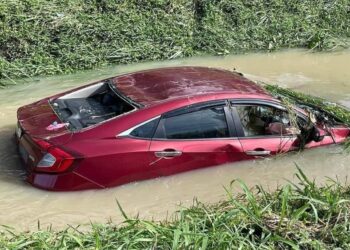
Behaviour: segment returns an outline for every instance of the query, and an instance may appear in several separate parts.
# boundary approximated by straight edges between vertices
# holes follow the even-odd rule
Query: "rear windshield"
[[[126,100],[120,95],[114,91],[113,87],[107,82],[101,82],[76,91],[68,94],[52,101],[51,100],[51,105],[56,113],[58,115],[62,122],[69,124],[69,128],[72,130],[79,130],[100,123],[104,121],[118,116],[136,109],[136,107]]]

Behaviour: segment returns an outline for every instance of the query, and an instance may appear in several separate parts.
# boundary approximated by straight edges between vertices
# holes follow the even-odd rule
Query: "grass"
[[[349,47],[350,27],[350,19],[348,15],[350,7],[350,0],[333,0],[327,1],[301,0],[273,0],[269,1],[261,0],[248,1],[242,0],[151,0],[147,1],[137,0],[100,1],[88,0],[23,0],[0,1],[0,86],[16,82],[15,78],[66,73],[99,67],[108,64],[122,64],[150,60],[170,59],[203,54],[219,54],[238,53],[255,50],[263,50],[268,51],[283,48],[305,47],[314,50],[335,50]]]
[[[266,90],[270,92],[273,96],[279,97],[286,98],[287,102],[307,104],[310,104],[320,108],[325,111],[331,114],[340,120],[344,123],[350,126],[350,111],[346,108],[336,103],[330,102],[322,98],[309,95],[298,92],[288,89],[277,86],[278,85],[265,84],[264,86]]]
[[[336,103],[330,102],[322,98],[309,95],[298,92],[285,88],[280,87],[276,85],[268,84],[263,84],[264,88],[273,95],[278,98],[282,98],[282,101],[288,104],[297,104],[295,103],[303,104],[307,104],[312,105],[321,109],[327,112],[348,126],[350,126],[350,112],[347,108]],[[348,152],[350,149],[350,137],[344,142],[344,147]]]
[[[229,187],[227,190],[227,199],[213,205],[207,205],[196,201],[192,207],[181,209],[173,220],[158,222],[144,220],[137,218],[130,218],[121,210],[125,217],[125,221],[121,225],[105,224],[92,225],[89,232],[80,232],[78,228],[70,227],[63,231],[39,230],[35,232],[17,233],[7,227],[0,235],[0,248],[5,249],[350,249],[350,223],[349,219],[350,205],[350,188],[330,179],[322,186],[316,185],[314,181],[306,177],[299,167],[296,177],[299,183],[295,184],[289,183],[272,192],[267,192],[260,186],[250,189],[241,181],[237,180],[233,183],[239,184],[242,190],[241,194],[234,195]]]

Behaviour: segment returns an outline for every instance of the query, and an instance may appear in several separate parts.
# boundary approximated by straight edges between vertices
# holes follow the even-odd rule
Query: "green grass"
[[[90,69],[109,64],[122,64],[150,60],[160,60],[204,54],[217,54],[238,53],[255,50],[263,50],[268,51],[283,48],[303,47],[318,50],[335,50],[340,48],[349,47],[350,28],[350,0],[333,0],[325,1],[303,0],[256,0],[252,1],[240,0],[122,0],[115,1],[109,0],[8,0],[0,2],[0,86],[13,82],[19,77],[28,77],[38,75],[48,75],[74,72],[78,70]]]
[[[322,98],[309,95],[305,94],[285,88],[280,87],[276,85],[268,84],[263,84],[264,88],[273,95],[278,98],[282,98],[282,102],[283,101],[289,104],[297,103],[306,104],[312,105],[318,107],[332,115],[348,126],[350,126],[350,111],[345,107],[336,103],[330,102]],[[350,150],[350,136],[344,144],[344,149]]]
[[[280,87],[276,85],[264,84],[263,87],[273,95],[277,97],[287,98],[287,100],[293,103],[297,102],[299,103],[310,104],[320,108],[325,111],[331,114],[340,120],[344,123],[350,126],[350,112],[347,108],[336,103],[330,102],[326,100],[319,97],[312,96],[288,89]]]
[[[241,181],[237,180],[233,184],[239,184],[242,190],[241,194],[234,195],[229,187],[227,190],[227,200],[211,205],[203,204],[197,201],[192,207],[181,209],[173,220],[158,222],[144,220],[137,218],[128,218],[124,211],[125,221],[120,225],[106,224],[92,225],[91,230],[83,232],[71,227],[59,232],[48,230],[39,230],[34,232],[18,233],[6,227],[0,235],[0,249],[337,249],[350,249],[350,223],[349,219],[350,205],[350,188],[330,179],[321,186],[316,185],[314,181],[307,178],[298,167],[297,177],[300,183],[294,184],[287,184],[272,192],[267,192],[260,186],[250,189]]]

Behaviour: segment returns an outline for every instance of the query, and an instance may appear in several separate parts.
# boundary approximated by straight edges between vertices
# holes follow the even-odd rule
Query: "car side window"
[[[248,137],[253,136],[261,136],[292,135],[296,133],[296,129],[292,126],[288,112],[271,106],[257,105],[235,105],[244,132],[244,136]]]
[[[152,138],[153,135],[155,131],[157,125],[159,121],[159,117],[158,119],[154,119],[136,128],[130,132],[130,135],[135,137],[144,138]]]
[[[215,138],[220,138],[229,137],[229,132],[224,110],[224,106],[218,106],[214,107],[211,107],[191,112],[169,117],[164,117],[160,122],[155,135],[154,138],[171,139],[192,139]]]

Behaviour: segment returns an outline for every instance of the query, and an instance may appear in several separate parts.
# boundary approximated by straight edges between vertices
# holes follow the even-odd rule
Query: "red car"
[[[175,67],[149,70],[118,76],[97,82],[29,104],[18,109],[18,126],[16,132],[19,145],[19,151],[28,172],[28,182],[38,188],[61,191],[111,187],[134,181],[169,175],[185,171],[231,162],[258,158],[298,149],[302,146],[308,148],[342,142],[349,136],[350,130],[338,120],[325,112],[305,106],[295,107],[293,112],[288,112],[279,100],[270,95],[260,86],[245,78],[241,74],[219,69],[200,67]]]

